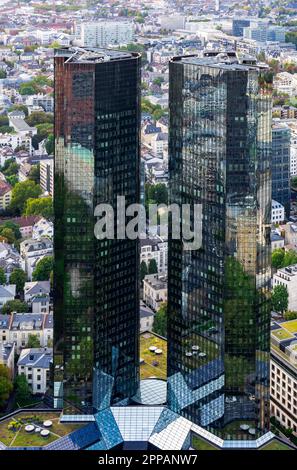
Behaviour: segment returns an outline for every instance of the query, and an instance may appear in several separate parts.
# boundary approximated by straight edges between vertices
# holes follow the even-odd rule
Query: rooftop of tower
[[[179,62],[183,64],[190,64],[200,66],[206,66],[229,70],[242,70],[246,71],[250,69],[265,69],[270,68],[265,64],[257,61],[256,57],[248,56],[244,56],[238,57],[235,51],[204,51],[203,56],[196,55],[184,56],[180,56],[172,58],[172,62]]]
[[[109,49],[98,48],[92,47],[84,47],[73,46],[69,47],[61,48],[55,50],[55,57],[61,56],[67,58],[66,62],[83,63],[97,63],[113,61],[120,61],[129,59],[134,58],[138,58],[142,55],[136,52],[120,51]]]

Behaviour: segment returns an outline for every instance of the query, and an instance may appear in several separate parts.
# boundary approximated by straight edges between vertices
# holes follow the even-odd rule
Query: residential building
[[[9,331],[12,319],[12,315],[6,314],[4,315],[0,313],[0,344],[3,343],[8,343],[10,338],[9,337]]]
[[[297,77],[293,74],[288,73],[290,72],[280,72],[275,76],[274,80],[273,85],[277,92],[282,93],[288,94],[290,96],[295,96],[297,93]]]
[[[44,218],[42,218],[36,222],[33,227],[32,236],[33,240],[38,240],[42,238],[47,238],[52,239],[53,237],[53,222],[50,221]]]
[[[272,198],[276,201],[284,206],[287,219],[290,215],[290,143],[291,135],[290,128],[284,123],[278,120],[273,120],[272,133]]]
[[[274,224],[278,224],[282,223],[285,219],[285,209],[283,205],[278,202],[274,200],[272,200],[271,220],[271,223]]]
[[[117,45],[131,43],[133,39],[134,29],[132,22],[114,21],[102,20],[104,21],[82,23],[80,26],[80,36],[78,41],[82,47],[106,47],[112,45],[119,44]]]
[[[143,284],[143,299],[146,305],[151,308],[156,312],[160,307],[162,303],[167,301],[167,277],[163,275],[155,274],[149,274],[144,277]]]
[[[34,223],[35,224],[41,218],[38,216],[29,216],[25,217],[21,217],[7,218],[8,219],[3,218],[0,221],[0,226],[6,223],[7,222],[11,222],[19,226],[19,228],[22,238],[28,238],[32,236],[33,230]]]
[[[140,304],[140,333],[147,331],[151,331],[153,326],[154,320],[155,312],[147,306],[142,302]]]
[[[49,295],[50,291],[50,281],[33,281],[31,282],[26,282],[24,286],[24,298],[26,302],[30,304],[36,296],[38,296]]]
[[[31,297],[31,299],[32,313],[49,313],[50,309],[50,296],[47,294],[38,294],[33,297]]]
[[[0,211],[3,210],[7,209],[11,202],[12,194],[12,189],[11,185],[6,182],[2,180],[0,180]]]
[[[42,160],[40,163],[40,185],[44,192],[48,193],[49,195],[53,196],[54,192],[54,160],[52,156],[51,158],[50,158],[46,160]]]
[[[3,365],[7,367],[9,371],[10,378],[14,380],[14,372],[15,352],[15,346],[14,344],[6,343],[5,344],[0,341],[0,365]]]
[[[50,376],[49,372],[50,368],[50,364],[52,361],[53,353],[52,348],[32,348],[30,349],[23,349],[18,360],[17,365],[18,371],[18,375],[25,375],[28,383],[32,391],[33,395],[41,394],[45,394],[49,386],[49,382]]]
[[[138,370],[139,362],[139,241],[124,238],[102,239],[94,237],[94,229],[97,219],[94,215],[95,208],[101,203],[112,205],[117,220],[117,197],[125,195],[126,206],[140,201],[140,54],[127,52],[73,47],[56,51],[55,62],[55,84],[60,93],[56,94],[55,109],[55,224],[54,228],[55,248],[54,282],[55,348],[55,401],[64,397],[64,413],[75,414],[104,409],[111,403],[128,400],[137,392],[139,377]]]
[[[245,434],[245,441],[269,434],[270,303],[271,257],[270,227],[271,219],[271,118],[272,102],[269,90],[261,87],[262,68],[252,59],[239,61],[234,53],[219,53],[213,52],[207,57],[176,57],[170,61],[169,192],[169,204],[201,204],[203,219],[195,220],[198,226],[195,240],[200,249],[191,249],[191,245],[173,237],[172,226],[169,227],[168,250],[168,402],[169,408],[233,446],[233,441],[242,439],[240,428],[231,424],[246,419],[256,434]]]
[[[289,247],[293,249],[297,249],[297,226],[296,224],[292,222],[288,222],[288,223],[279,227],[280,234],[285,238],[285,243],[286,247]]]
[[[51,314],[31,313],[19,313],[13,312],[9,332],[9,342],[15,344],[16,348],[16,353],[19,354],[21,350],[27,346],[30,335],[36,336],[39,339],[41,348],[52,345],[53,339],[53,318]]]
[[[22,269],[26,272],[30,281],[32,278],[33,271],[34,271],[39,260],[40,260],[46,256],[52,256],[53,252],[53,243],[50,239],[46,238],[41,238],[38,240],[32,239],[27,239],[20,243],[20,253],[21,257]]]
[[[284,322],[273,322],[271,334],[271,360],[270,375],[271,385],[270,394],[271,400],[270,405],[271,415],[274,416],[281,425],[288,429],[292,429],[294,435],[297,436],[297,342],[296,338],[297,330],[296,320]]]
[[[147,266],[149,266],[149,263],[153,258],[156,262],[159,273],[167,273],[167,251],[168,249],[167,245],[167,241],[158,236],[149,238],[141,239],[140,242],[141,249],[140,254],[140,260],[146,262]]]
[[[14,285],[0,285],[0,309],[9,301],[14,300],[16,292],[16,286]]]
[[[278,269],[276,273],[273,276],[273,287],[280,285],[286,286],[288,293],[288,310],[293,311],[297,311],[297,264],[295,265],[291,265],[287,267]]]
[[[21,267],[21,259],[20,255],[16,249],[11,245],[6,243],[1,243],[0,241],[0,267],[4,270],[6,277],[8,283],[9,281],[10,275],[13,270]]]
[[[272,231],[271,234],[271,252],[272,252],[277,249],[283,249],[285,245],[285,241],[284,238],[275,231]]]

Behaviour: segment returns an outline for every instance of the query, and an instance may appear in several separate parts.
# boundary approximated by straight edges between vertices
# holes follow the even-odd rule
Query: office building
[[[274,120],[272,128],[272,198],[281,204],[285,207],[286,217],[289,218],[290,214],[290,150],[291,132],[289,127],[284,123],[278,120]]]
[[[107,408],[111,403],[118,403],[134,395],[138,387],[139,279],[139,245],[137,240],[123,239],[97,239],[94,234],[94,228],[98,218],[93,216],[95,208],[102,203],[111,205],[114,210],[114,220],[117,221],[117,196],[125,196],[126,206],[139,202],[140,184],[140,54],[90,48],[71,48],[57,50],[55,56],[55,84],[56,88],[55,117],[55,199],[54,203],[55,219],[54,313],[55,317],[54,354],[55,375],[54,390],[57,405],[63,396],[65,414],[90,413]]]
[[[292,429],[294,435],[297,436],[297,349],[296,345],[297,323],[295,320],[280,323],[273,322],[271,334],[271,366],[270,370],[271,386],[271,413],[281,425],[288,429]]]
[[[239,37],[243,37],[244,29],[245,28],[249,27],[251,23],[251,20],[249,19],[237,18],[239,19],[234,18],[232,21],[232,32],[233,36]]]
[[[173,58],[170,62],[169,200],[170,204],[200,204],[202,208],[202,244],[198,250],[188,250],[182,239],[174,239],[171,226],[169,230],[168,256],[168,407],[223,440],[236,441],[257,439],[269,432],[269,366],[271,250],[270,242],[271,194],[271,95],[269,86],[263,82],[262,70],[255,60],[238,61],[235,54],[220,54],[210,53],[208,57],[199,58],[195,56]],[[243,423],[248,426],[248,432],[239,427]]]

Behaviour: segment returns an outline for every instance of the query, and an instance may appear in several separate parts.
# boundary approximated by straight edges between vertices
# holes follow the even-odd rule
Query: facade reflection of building
[[[269,235],[271,192],[271,103],[269,93],[260,87],[258,79],[262,72],[255,64],[239,64],[236,58],[224,57],[200,58],[194,57],[174,58],[170,63],[170,125],[169,156],[170,202],[203,204],[202,246],[200,250],[185,252],[182,242],[169,238],[168,281],[169,322],[168,343],[168,399],[170,408],[225,439],[255,439],[254,435],[246,433],[243,437],[237,420],[247,420],[258,437],[269,429],[268,401],[269,395],[269,313],[270,247]]]
[[[139,202],[140,180],[139,130],[140,126],[140,54],[73,47],[57,50],[55,56],[55,245],[54,292],[55,331],[54,340],[54,393],[56,405],[63,405],[65,414],[90,413],[104,409],[111,404],[127,400],[136,393],[139,379],[138,331],[139,327],[138,288],[139,248],[136,240],[97,240],[94,235],[95,218],[94,209],[99,203],[109,203],[116,209],[117,196],[125,196],[127,205]]]

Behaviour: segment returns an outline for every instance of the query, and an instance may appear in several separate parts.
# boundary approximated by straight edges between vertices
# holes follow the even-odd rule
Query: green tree
[[[9,108],[8,112],[15,111],[15,110],[19,110],[23,112],[24,112],[25,116],[28,116],[28,109],[26,105],[19,104],[15,104],[10,108]]]
[[[9,120],[7,114],[4,114],[0,115],[0,127],[4,126],[8,126],[9,124]]]
[[[36,182],[29,180],[25,180],[27,181],[17,183],[12,190],[12,197],[10,207],[15,213],[21,214],[24,210],[27,200],[31,198],[38,198],[42,192],[40,186],[35,183]]]
[[[23,313],[28,312],[28,304],[17,299],[13,300],[11,300],[6,302],[2,308],[2,314],[11,314],[9,313],[14,312]]]
[[[165,302],[163,303],[162,303],[159,309],[155,315],[153,325],[153,332],[154,332],[159,335],[165,337],[167,337],[167,303]]]
[[[7,160],[2,171],[2,172],[6,177],[18,174],[19,166],[13,159],[8,159],[10,160]]]
[[[31,85],[26,83],[24,83],[20,85],[19,92],[22,95],[34,95],[36,92],[35,88]]]
[[[8,399],[13,389],[13,385],[11,380],[10,377],[9,369],[5,366],[2,364],[0,364],[0,407],[4,407],[3,406]]]
[[[0,271],[0,285],[5,285],[6,283],[6,277],[4,269],[1,266]]]
[[[24,286],[27,279],[27,275],[26,274],[22,269],[18,268],[17,268],[13,270],[10,276],[10,283],[16,285],[16,292],[19,294],[23,293]]]
[[[142,282],[144,278],[148,273],[147,265],[145,261],[142,261],[140,265],[140,279]]]
[[[289,250],[285,252],[284,260],[283,265],[282,267],[286,267],[297,263],[297,252],[293,250]]]
[[[53,201],[51,197],[41,197],[43,198],[35,199],[29,199],[27,200],[24,214],[26,216],[35,215],[44,217],[47,219],[52,219],[53,217]]]
[[[271,303],[272,301],[272,307],[274,311],[282,313],[288,308],[288,292],[286,287],[282,285],[279,285],[275,286],[272,292]]]
[[[50,279],[50,274],[53,268],[53,257],[51,256],[46,256],[40,260],[37,264],[32,277],[33,281],[46,281]]]
[[[33,111],[26,119],[26,121],[29,126],[34,127],[41,124],[53,124],[54,120],[54,117],[52,113],[50,113],[42,111]]]
[[[21,239],[21,237],[20,226],[14,222],[10,221],[5,221],[4,223],[0,225],[0,234],[2,228],[7,228],[12,230],[14,234],[14,238],[17,240]]]
[[[5,70],[1,69],[0,72],[0,79],[5,79],[7,76],[7,74]]]
[[[12,244],[16,241],[13,230],[9,228],[3,228],[1,227],[0,231],[0,235],[6,239],[8,243]]]
[[[295,311],[288,311],[284,313],[284,319],[288,321],[297,319],[297,312]]]
[[[158,271],[157,263],[155,259],[151,259],[149,262],[148,271],[149,274],[156,274]]]
[[[15,132],[15,131],[13,127],[9,126],[1,126],[0,129],[0,133],[5,134],[5,133],[10,134],[16,133]]]
[[[52,155],[54,152],[54,138],[53,134],[50,134],[47,139],[46,143],[45,144],[45,148],[48,155]]]
[[[19,406],[24,405],[27,403],[31,396],[31,393],[30,388],[25,375],[21,374],[16,377],[14,384],[16,395],[16,401]]]
[[[40,341],[39,337],[35,334],[29,334],[28,337],[27,348],[40,348]]]
[[[38,164],[34,165],[32,165],[32,166],[29,173],[28,178],[29,179],[33,181],[37,184],[41,183],[40,182],[40,165]]]

